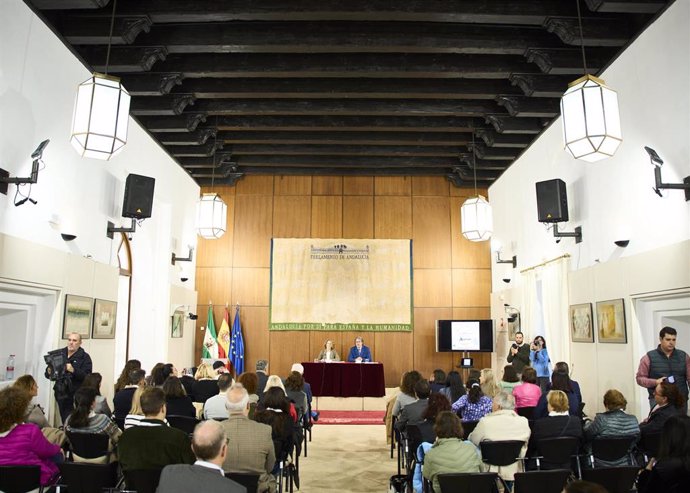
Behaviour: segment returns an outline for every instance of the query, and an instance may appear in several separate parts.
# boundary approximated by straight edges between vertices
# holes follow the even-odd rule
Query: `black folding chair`
[[[226,472],[225,475],[227,478],[232,480],[236,482],[245,487],[248,493],[256,493],[258,488],[258,484],[260,476],[259,474],[245,473],[240,473]]]
[[[573,460],[575,460],[577,477],[582,478],[579,452],[580,444],[580,440],[575,437],[554,437],[538,440],[536,444],[537,456],[533,457],[536,461],[537,469],[542,469],[542,465],[544,470],[560,468],[571,468]]]
[[[583,480],[593,482],[602,486],[610,493],[629,493],[633,486],[639,470],[638,466],[624,466],[620,467],[608,467],[593,469],[583,469]]]
[[[440,474],[436,476],[438,480],[441,491],[436,493],[497,493],[499,476],[494,472],[487,472],[483,473],[458,473]]]
[[[638,449],[642,452],[644,458],[644,462],[647,463],[651,457],[657,457],[659,452],[661,433],[642,433],[640,441],[638,445]]]
[[[118,462],[106,464],[94,464],[74,462],[64,462],[59,465],[61,476],[58,486],[64,486],[68,488],[69,493],[101,493],[103,488],[113,488],[117,486],[118,482]]]
[[[0,491],[6,493],[25,493],[37,489],[42,492],[43,490],[40,483],[40,477],[41,471],[39,466],[18,466],[0,466]]]
[[[514,474],[514,486],[513,493],[531,493],[535,492],[544,493],[561,493],[570,476],[571,472],[569,469],[554,469],[546,471],[538,471],[522,472]]]
[[[126,486],[128,490],[134,490],[138,493],[156,493],[156,490],[160,481],[161,469],[141,469],[135,470],[123,471]]]
[[[591,467],[595,467],[595,462],[598,460],[606,462],[614,462],[626,458],[629,465],[634,465],[635,461],[632,452],[633,447],[637,440],[637,436],[623,436],[625,437],[605,438],[596,438],[592,440],[591,445],[590,463]]]
[[[517,414],[526,418],[531,421],[535,419],[534,418],[535,406],[531,406],[529,407],[521,407],[516,409]]]
[[[181,430],[189,434],[190,436],[193,435],[194,429],[200,421],[198,419],[186,416],[170,415],[172,416],[166,416],[166,420],[167,420],[170,426]]]
[[[483,462],[489,465],[498,466],[507,466],[513,464],[521,459],[520,454],[525,442],[516,440],[494,441],[485,440],[480,443],[481,454]]]
[[[108,456],[110,452],[109,447],[110,440],[109,436],[101,433],[83,433],[72,431],[67,431],[66,435],[69,442],[73,461],[75,456],[85,459],[94,459]]]
[[[476,427],[479,421],[469,421],[465,422],[462,422],[463,433],[463,437],[466,441],[467,439],[470,434]]]

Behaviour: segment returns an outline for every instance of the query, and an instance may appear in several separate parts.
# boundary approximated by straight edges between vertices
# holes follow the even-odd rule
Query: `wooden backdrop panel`
[[[314,176],[312,179],[312,195],[342,195],[343,191],[343,177],[333,176]]]
[[[273,224],[273,237],[278,238],[291,238],[310,237],[311,231],[311,209],[312,205],[310,196],[296,196],[276,196],[274,199]]]
[[[235,216],[234,267],[270,267],[270,249],[272,234],[273,196],[260,195],[239,195],[236,197]]]
[[[308,196],[311,195],[311,177],[307,176],[276,176],[274,179],[274,193],[276,196],[281,195],[304,195]]]
[[[342,196],[312,196],[312,219],[311,236],[314,238],[342,238]]]
[[[276,331],[270,332],[270,344],[269,373],[278,375],[284,378],[288,376],[291,367],[295,362],[309,361],[314,358],[310,354],[310,346],[309,341],[310,335],[308,331],[292,331],[288,332]]]
[[[377,176],[374,181],[375,185],[375,195],[379,196],[392,195],[403,195],[407,196],[411,195],[411,185],[412,181],[411,177],[389,177]]]
[[[343,196],[343,238],[373,238],[374,234],[374,201],[372,196]]]
[[[382,239],[400,239],[412,237],[412,214],[411,197],[407,196],[402,197],[390,196],[375,196],[374,215],[375,218],[374,229],[375,238]]]
[[[251,175],[245,177],[237,182],[236,189],[236,195],[273,195],[274,180],[273,176],[255,175]]]
[[[218,267],[219,268],[202,267],[197,269],[196,274],[196,288],[198,293],[197,298],[201,304],[208,304],[209,301],[217,303],[224,303],[230,299],[233,274],[233,269]]]
[[[238,303],[242,306],[265,306],[269,305],[270,278],[270,268],[235,268],[232,282],[232,290],[230,304],[234,305]]]
[[[374,195],[374,177],[344,177],[343,182],[343,195]]]
[[[446,320],[452,318],[452,309],[448,307],[442,308],[415,308],[414,313],[415,326],[414,335],[414,361],[413,368],[421,372],[425,378],[429,378],[433,370],[438,368],[443,369],[446,373],[453,368],[453,353],[436,353],[435,320]]]
[[[414,269],[413,304],[414,307],[450,307],[452,303],[451,291],[452,283],[451,273],[449,269]]]
[[[491,273],[490,269],[452,269],[453,289],[453,299],[452,306],[457,307],[490,307]]]
[[[412,197],[412,215],[414,250],[414,268],[451,268],[451,230],[449,226],[450,216],[450,205],[448,199],[444,197]]]
[[[449,196],[450,182],[444,177],[413,177],[412,182],[412,196],[430,196],[447,197]]]
[[[374,354],[374,359],[379,362],[383,363],[386,385],[391,387],[400,385],[400,379],[403,372],[410,370],[413,363],[413,333],[409,332],[380,332],[374,334],[376,350]]]
[[[234,194],[223,194],[221,197],[227,205],[227,219],[226,232],[221,238],[215,239],[204,239],[198,236],[197,245],[197,250],[194,254],[197,267],[231,267],[233,264],[233,253],[234,231],[233,224],[235,199]],[[179,244],[176,254],[183,257],[187,257],[187,245]],[[202,193],[208,190],[202,189]]]
[[[268,359],[270,364],[268,324],[268,307],[249,307],[241,307],[240,316],[242,327],[245,346],[245,370],[254,372],[257,359]],[[268,370],[273,370],[270,366]]]

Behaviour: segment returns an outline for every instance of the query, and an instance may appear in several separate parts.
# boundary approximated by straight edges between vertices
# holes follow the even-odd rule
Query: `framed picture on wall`
[[[94,305],[94,314],[92,326],[92,338],[97,339],[111,339],[115,337],[116,322],[117,306],[116,302],[98,299],[96,299]]]
[[[592,305],[591,303],[570,305],[569,316],[570,330],[572,342],[583,342],[594,343],[594,335]]]
[[[616,299],[596,303],[598,338],[599,342],[604,343],[627,343],[627,337],[625,319],[624,299]]]
[[[185,312],[182,310],[175,310],[171,318],[171,338],[179,338],[183,337],[183,330],[185,318]]]
[[[62,339],[66,339],[70,333],[78,333],[84,339],[88,339],[90,334],[91,325],[93,310],[93,298],[73,295],[66,295],[63,317],[62,335]]]

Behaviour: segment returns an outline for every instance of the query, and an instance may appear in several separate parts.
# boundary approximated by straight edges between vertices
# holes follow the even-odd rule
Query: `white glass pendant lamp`
[[[75,104],[72,124],[71,143],[82,157],[87,157],[108,160],[116,154],[125,146],[127,139],[128,122],[130,102],[130,96],[118,77],[98,73],[94,73],[90,78],[79,85]]]
[[[477,195],[466,200],[461,207],[461,219],[462,233],[465,238],[471,241],[476,242],[485,241],[490,239],[493,231],[493,225],[492,210],[491,206],[483,196]]]
[[[227,206],[218,194],[214,193],[203,193],[197,203],[197,229],[198,235],[206,239],[216,239],[222,237],[226,231],[227,217]]]
[[[606,86],[603,80],[589,74],[571,83],[561,99],[561,111],[563,122],[563,135],[565,148],[575,158],[590,162],[595,162],[614,155],[622,140],[617,93]]]

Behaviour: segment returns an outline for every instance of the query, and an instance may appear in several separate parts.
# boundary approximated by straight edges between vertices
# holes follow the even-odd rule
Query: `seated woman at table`
[[[317,357],[315,361],[320,362],[340,361],[340,358],[337,352],[334,348],[334,344],[331,340],[327,340],[324,345],[324,347],[321,351]]]

